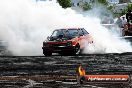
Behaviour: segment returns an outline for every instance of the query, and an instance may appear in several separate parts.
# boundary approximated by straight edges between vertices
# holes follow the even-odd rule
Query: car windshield
[[[55,30],[51,36],[54,37],[56,37],[60,35],[64,35],[62,30]]]
[[[64,38],[68,37],[72,37],[73,38],[78,36],[79,34],[78,35],[78,30],[76,29],[71,29],[65,30],[67,29],[63,29],[59,30],[55,30],[52,34],[51,37],[57,37],[61,35],[62,36],[64,37],[62,38],[66,37]]]
[[[76,29],[68,29],[66,34],[68,35],[66,36],[70,36],[75,37],[79,35],[78,32],[78,30]]]

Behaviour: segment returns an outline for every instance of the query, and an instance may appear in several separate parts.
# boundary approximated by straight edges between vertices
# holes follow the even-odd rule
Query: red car
[[[43,46],[42,48],[43,50],[43,54],[46,56],[51,56],[53,52],[54,53],[65,54],[71,55],[74,55],[81,52],[84,48],[85,47],[85,43],[91,43],[93,42],[91,37],[87,31],[83,28],[66,28],[64,29],[58,29],[54,30],[51,36],[47,38],[47,40],[43,42]]]

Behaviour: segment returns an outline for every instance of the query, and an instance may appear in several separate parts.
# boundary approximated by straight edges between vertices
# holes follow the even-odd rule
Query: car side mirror
[[[47,39],[50,40],[50,37],[48,35]]]

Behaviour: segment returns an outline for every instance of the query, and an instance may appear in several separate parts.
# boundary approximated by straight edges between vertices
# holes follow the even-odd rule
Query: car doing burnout
[[[81,52],[84,48],[86,43],[87,44],[91,43],[93,42],[92,38],[88,32],[83,28],[67,28],[63,29],[58,29],[54,30],[51,36],[46,38],[48,39],[43,42],[43,48],[42,46],[43,52],[43,54],[46,56],[50,56],[53,54],[51,53],[67,54],[74,55]]]

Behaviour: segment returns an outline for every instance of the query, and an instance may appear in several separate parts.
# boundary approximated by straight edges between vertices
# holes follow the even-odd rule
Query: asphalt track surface
[[[0,59],[0,87],[3,88],[43,88],[41,87],[48,88],[75,88],[73,87],[80,88],[94,88],[102,87],[105,88],[125,88],[132,87],[131,82],[130,82],[127,84],[100,84],[102,85],[95,84],[81,85],[77,84],[76,75],[76,70],[79,64],[81,63],[85,69],[87,74],[120,74],[131,75],[132,71],[132,53],[125,53],[123,54],[97,54],[99,55],[96,54],[76,56],[53,56],[49,57],[39,56],[1,56]]]
[[[90,83],[83,85],[78,84],[77,82],[76,71],[79,64],[81,63],[84,68],[85,68],[86,72],[86,74],[117,74],[130,75],[130,79],[132,79],[132,53],[124,53],[120,54],[116,53],[112,54],[113,53],[109,54],[92,54],[86,55],[66,56],[61,56],[55,55],[50,57],[40,56],[0,56],[0,88],[132,88],[132,82],[130,81],[126,83],[112,84],[102,84],[104,83],[96,84],[90,84]],[[129,40],[131,39],[130,37]]]

